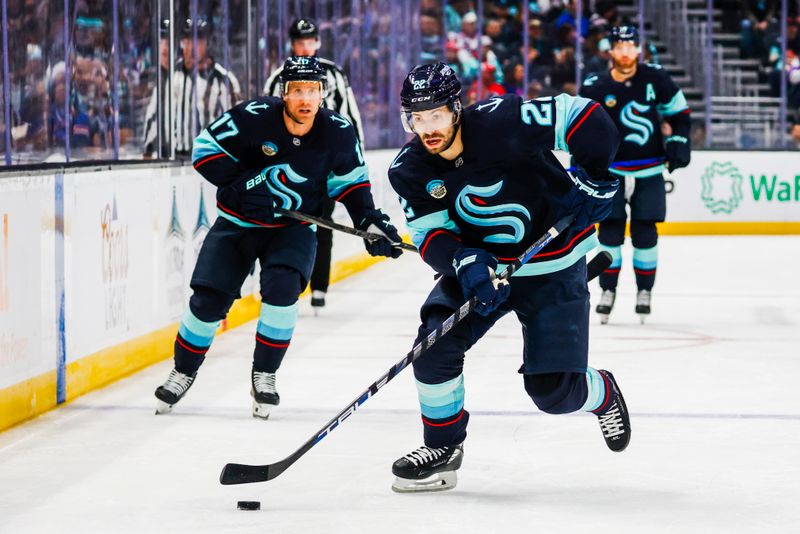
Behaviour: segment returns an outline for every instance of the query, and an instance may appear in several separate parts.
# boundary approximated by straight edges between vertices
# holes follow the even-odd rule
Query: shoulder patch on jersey
[[[392,169],[396,168],[402,165],[404,163],[401,161],[399,161],[402,156],[407,153],[410,149],[410,147],[405,147],[394,159],[391,164],[389,168]]]
[[[477,105],[475,106],[476,111],[481,111],[485,108],[491,108],[487,113],[491,113],[496,110],[499,105],[503,102],[503,99],[499,97],[492,97],[489,101],[483,104]]]
[[[338,128],[346,128],[351,125],[349,121],[348,121],[342,117],[337,115],[331,115],[330,118],[332,121],[337,122],[341,124]]]
[[[245,106],[245,111],[246,111],[254,115],[259,115],[259,109],[268,109],[269,105],[265,103],[260,103],[256,101],[252,101]]]
[[[611,108],[616,106],[617,102],[615,95],[611,94],[605,96],[604,101],[604,105],[607,107]]]

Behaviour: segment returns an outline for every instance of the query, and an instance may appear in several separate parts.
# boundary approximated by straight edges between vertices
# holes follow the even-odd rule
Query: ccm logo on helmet
[[[420,102],[427,101],[432,99],[432,96],[430,95],[422,97],[416,97],[411,99],[411,102]]]

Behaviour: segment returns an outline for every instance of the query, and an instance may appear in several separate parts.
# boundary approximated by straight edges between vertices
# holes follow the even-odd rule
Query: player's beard
[[[454,125],[444,132],[439,131],[435,131],[429,134],[424,134],[420,135],[420,140],[427,151],[432,155],[436,155],[450,148],[455,139],[457,129],[459,125]],[[442,139],[441,144],[433,148],[431,148],[424,142],[432,139]]]
[[[635,70],[637,65],[638,60],[637,58],[629,59],[627,58],[621,61],[613,60],[613,68],[623,75],[628,75],[632,74]]]

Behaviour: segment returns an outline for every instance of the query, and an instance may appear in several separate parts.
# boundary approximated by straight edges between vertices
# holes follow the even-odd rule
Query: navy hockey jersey
[[[403,147],[389,168],[389,179],[401,202],[412,238],[424,261],[442,274],[453,275],[452,256],[461,246],[481,248],[495,255],[502,266],[520,255],[562,215],[554,201],[574,187],[571,178],[551,151],[555,149],[571,152],[576,162],[597,179],[609,179],[607,168],[613,158],[618,142],[617,128],[599,105],[590,99],[561,95],[525,101],[512,94],[477,102],[464,110],[460,127],[464,149],[459,157],[451,161],[429,154],[417,136]],[[593,226],[565,231],[514,275],[534,275],[558,271],[571,265],[597,245]]]
[[[257,179],[265,181],[277,207],[317,216],[322,213],[322,202],[325,195],[343,203],[354,221],[360,220],[360,216],[365,210],[374,208],[367,169],[353,126],[339,114],[326,109],[320,109],[310,132],[300,138],[288,132],[283,121],[283,100],[273,97],[262,97],[236,105],[213,122],[195,139],[192,156],[194,168],[218,188],[217,201],[218,214],[240,226],[258,226],[277,227],[298,223],[288,218],[278,218],[275,224],[267,224],[247,219],[225,205],[224,188],[244,180]]]
[[[644,177],[662,173],[665,167],[665,141],[688,143],[690,124],[689,110],[684,94],[660,66],[640,63],[633,77],[623,82],[616,82],[608,72],[588,76],[581,86],[580,94],[601,103],[619,128],[621,144],[610,170],[614,175],[623,176]],[[665,119],[672,127],[672,135],[667,140],[662,136],[661,123]]]

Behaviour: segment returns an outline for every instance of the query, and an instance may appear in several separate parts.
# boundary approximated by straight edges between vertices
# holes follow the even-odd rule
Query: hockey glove
[[[667,167],[670,173],[677,169],[685,167],[690,163],[690,157],[691,147],[686,137],[673,135],[666,138],[665,145],[665,150],[667,163]]]
[[[574,217],[573,226],[577,228],[583,229],[606,218],[611,213],[614,196],[620,184],[620,179],[607,180],[599,180],[590,177],[582,167],[577,166],[569,173],[574,185],[570,191],[556,201],[561,209],[558,219],[571,213]]]
[[[233,214],[246,221],[256,224],[271,224],[274,218],[273,197],[268,187],[263,173],[260,173],[251,178],[219,189],[219,199],[222,205],[230,210]]]
[[[398,247],[393,247],[391,243],[399,243],[401,239],[396,229],[390,222],[389,216],[377,209],[367,210],[357,227],[362,230],[373,233],[384,235],[385,238],[374,240],[364,240],[366,250],[372,256],[383,256],[397,258],[402,254],[403,250]]]
[[[478,302],[474,310],[479,314],[486,316],[498,309],[501,304],[508,299],[510,292],[510,286],[507,281],[497,279],[495,273],[497,262],[494,256],[484,250],[476,248],[461,248],[454,254],[453,266],[465,297],[469,299],[475,296]]]

